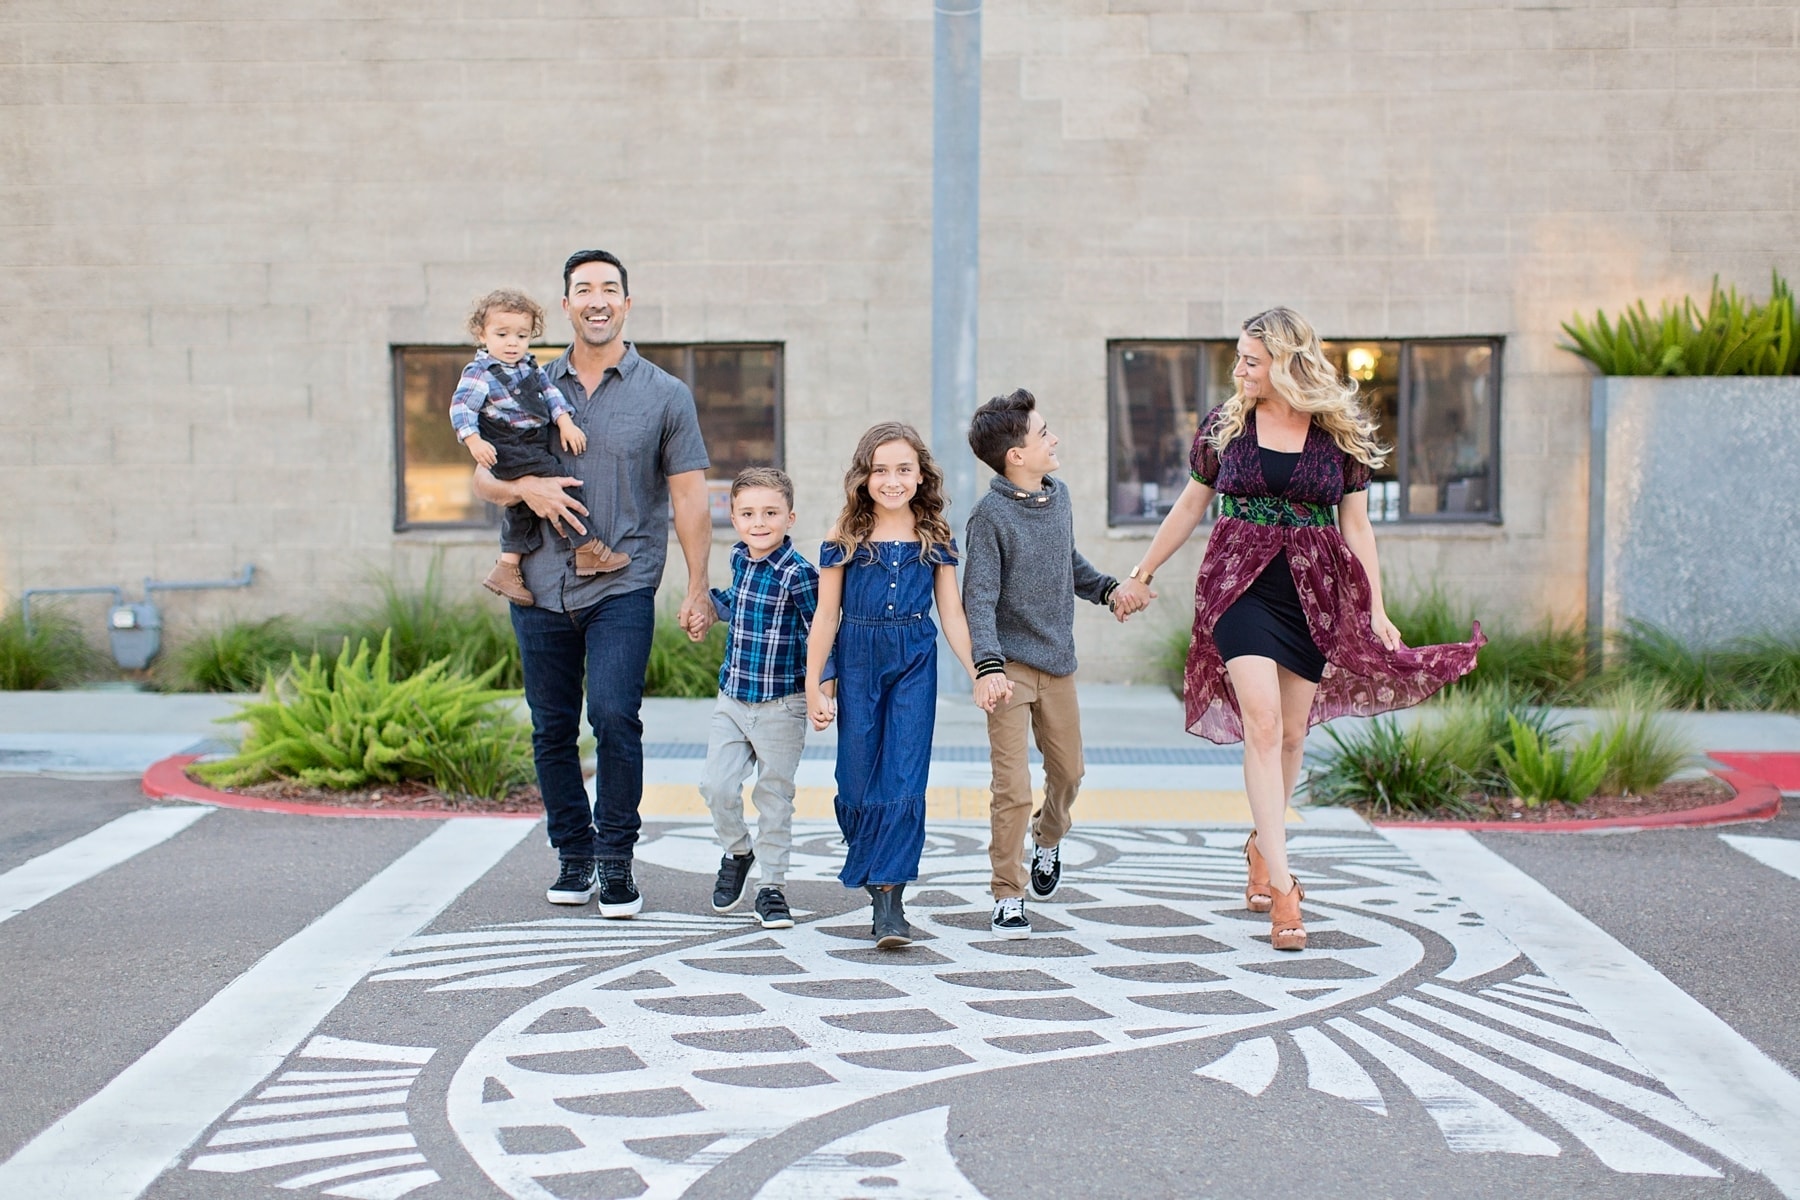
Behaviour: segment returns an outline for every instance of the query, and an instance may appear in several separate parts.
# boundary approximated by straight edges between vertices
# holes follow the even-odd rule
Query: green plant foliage
[[[65,614],[39,606],[34,612],[28,633],[20,607],[14,604],[0,618],[0,690],[19,691],[54,689],[69,686],[94,676],[104,668],[104,655],[84,638],[77,622]]]
[[[1193,639],[1191,626],[1185,624],[1172,629],[1157,638],[1151,666],[1156,680],[1163,683],[1178,698],[1184,698],[1186,665]]]
[[[1483,630],[1489,641],[1478,654],[1476,668],[1446,690],[1461,690],[1496,685],[1512,688],[1536,704],[1566,703],[1580,696],[1587,676],[1586,637],[1580,626],[1560,625],[1548,620],[1527,630],[1514,630],[1501,620],[1483,620]],[[1475,614],[1434,585],[1430,589],[1398,600],[1388,606],[1388,614],[1410,647],[1467,641]]]
[[[262,699],[245,704],[225,721],[245,723],[250,727],[238,754],[196,769],[205,781],[230,787],[279,778],[339,790],[410,779],[429,780],[445,792],[494,799],[531,777],[531,757],[525,728],[500,704],[519,693],[491,687],[504,665],[497,663],[473,676],[455,670],[448,659],[440,659],[396,681],[389,637],[373,655],[366,639],[343,647],[330,671],[316,652],[304,665],[295,656],[287,676],[266,681]]]
[[[1492,794],[1504,791],[1507,785],[1500,754],[1517,752],[1513,731],[1515,722],[1541,740],[1560,738],[1566,726],[1553,720],[1548,710],[1535,704],[1530,692],[1502,681],[1445,693],[1421,708],[1415,734],[1426,748],[1438,752],[1468,778],[1476,790]]]
[[[291,617],[279,616],[260,621],[228,623],[177,645],[157,662],[154,675],[161,690],[175,692],[210,692],[243,693],[260,691],[269,676],[284,671],[295,656],[309,654],[317,647],[317,636],[302,629]]]
[[[1707,711],[1757,707],[1743,675],[1745,665],[1742,656],[1714,648],[1692,648],[1665,629],[1634,619],[1612,636],[1606,671],[1611,683],[1661,688],[1674,707]]]
[[[1550,801],[1579,804],[1595,793],[1608,769],[1617,739],[1604,733],[1596,733],[1571,751],[1565,751],[1554,737],[1541,736],[1516,717],[1508,715],[1512,749],[1497,748],[1496,753],[1508,783],[1529,808]]]
[[[498,665],[495,683],[499,687],[518,688],[524,683],[518,648],[508,615],[472,587],[459,599],[446,594],[442,576],[442,556],[433,557],[423,583],[415,587],[387,575],[378,579],[381,600],[335,628],[349,645],[364,640],[375,643],[388,636],[392,646],[392,667],[397,678],[413,675],[433,661],[448,660],[454,670],[474,676]]]
[[[1577,315],[1561,326],[1571,341],[1561,347],[1590,360],[1606,376],[1696,376],[1789,375],[1800,373],[1800,323],[1792,291],[1778,272],[1772,272],[1771,298],[1762,306],[1730,289],[1722,290],[1715,276],[1704,313],[1690,296],[1676,306],[1664,301],[1653,318],[1642,299],[1611,321],[1600,311],[1590,323]]]
[[[1462,814],[1474,811],[1475,806],[1465,797],[1475,789],[1474,781],[1453,761],[1442,744],[1421,737],[1416,730],[1406,730],[1392,717],[1381,717],[1348,734],[1328,726],[1325,731],[1332,745],[1306,779],[1307,796],[1310,803],[1330,805],[1368,805],[1377,813],[1437,813]]]
[[[716,623],[699,643],[693,642],[675,621],[672,613],[664,613],[656,622],[645,678],[645,694],[651,696],[686,698],[709,698],[717,695],[719,671],[724,658],[726,629],[723,623]]]
[[[1754,707],[1800,713],[1800,633],[1785,635],[1763,633],[1739,639],[1719,652],[1723,668],[1754,700]]]
[[[1606,711],[1599,732],[1611,741],[1612,751],[1599,789],[1613,795],[1646,795],[1656,790],[1695,761],[1696,747],[1663,714],[1669,703],[1666,690],[1658,686],[1621,685],[1600,697],[1599,704]]]

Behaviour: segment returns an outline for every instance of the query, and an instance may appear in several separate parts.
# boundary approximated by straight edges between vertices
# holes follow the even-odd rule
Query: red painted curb
[[[1769,782],[1784,792],[1800,790],[1800,752],[1708,752],[1708,756],[1726,767]]]
[[[1415,829],[1460,829],[1472,831],[1561,833],[1650,829],[1694,828],[1773,819],[1781,813],[1781,793],[1775,786],[1761,779],[1735,771],[1713,771],[1717,776],[1737,791],[1734,797],[1718,804],[1692,809],[1671,811],[1643,816],[1538,822],[1470,821],[1402,821],[1372,820],[1371,824],[1386,828]]]
[[[489,813],[416,810],[377,810],[272,800],[227,793],[210,788],[187,777],[186,768],[203,756],[191,755],[174,755],[152,764],[142,777],[141,784],[143,794],[154,799],[185,800],[239,810],[315,816],[373,819],[388,818],[446,820],[454,817],[475,816],[537,820],[539,813]]]

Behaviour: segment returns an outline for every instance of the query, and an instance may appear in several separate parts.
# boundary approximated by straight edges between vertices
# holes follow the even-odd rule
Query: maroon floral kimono
[[[1221,509],[1197,577],[1193,639],[1184,673],[1187,731],[1219,744],[1242,741],[1243,727],[1237,702],[1212,635],[1216,623],[1284,547],[1313,641],[1328,660],[1309,717],[1309,726],[1343,715],[1368,716],[1414,705],[1474,668],[1477,651],[1486,641],[1477,622],[1467,643],[1387,650],[1371,629],[1372,594],[1367,574],[1336,526],[1335,507],[1346,493],[1368,489],[1370,468],[1340,449],[1327,431],[1314,422],[1284,496],[1273,496],[1262,474],[1253,409],[1242,432],[1219,454],[1208,441],[1222,414],[1217,408],[1203,419],[1189,456],[1192,478],[1218,491]]]

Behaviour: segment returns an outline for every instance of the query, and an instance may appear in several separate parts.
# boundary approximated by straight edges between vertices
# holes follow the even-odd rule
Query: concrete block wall
[[[923,0],[537,0],[503,11],[460,4],[125,0],[105,6],[14,0],[0,14],[0,325],[14,351],[21,433],[0,442],[0,589],[224,575],[253,560],[262,574],[251,592],[180,596],[169,605],[174,622],[313,610],[364,595],[371,571],[419,572],[434,554],[471,587],[494,549],[490,535],[393,533],[392,344],[458,342],[467,301],[490,286],[514,282],[553,304],[563,256],[582,245],[615,249],[633,272],[632,334],[645,341],[773,340],[786,344],[786,458],[799,483],[800,540],[815,541],[838,506],[847,451],[869,421],[898,414],[929,427],[931,5]],[[1793,5],[1577,3],[1557,11],[1471,1],[988,0],[985,25],[981,392],[1031,385],[1063,434],[1083,545],[1106,570],[1128,570],[1148,536],[1105,525],[1106,340],[1123,337],[1229,337],[1251,311],[1286,302],[1334,337],[1505,335],[1501,527],[1392,529],[1380,537],[1390,589],[1434,577],[1500,615],[1578,617],[1584,604],[1586,371],[1555,344],[1569,313],[1702,289],[1713,274],[1757,291],[1800,234],[1791,145],[1800,119],[1800,48]],[[1164,571],[1160,609],[1124,629],[1086,612],[1077,631],[1090,677],[1140,676],[1152,643],[1179,623],[1199,544]]]

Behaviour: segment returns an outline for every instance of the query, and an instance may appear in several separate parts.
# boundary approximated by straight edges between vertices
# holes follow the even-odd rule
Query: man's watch
[[[1151,573],[1143,571],[1142,563],[1133,567],[1128,574],[1128,578],[1139,581],[1146,586],[1150,585],[1153,577]]]

